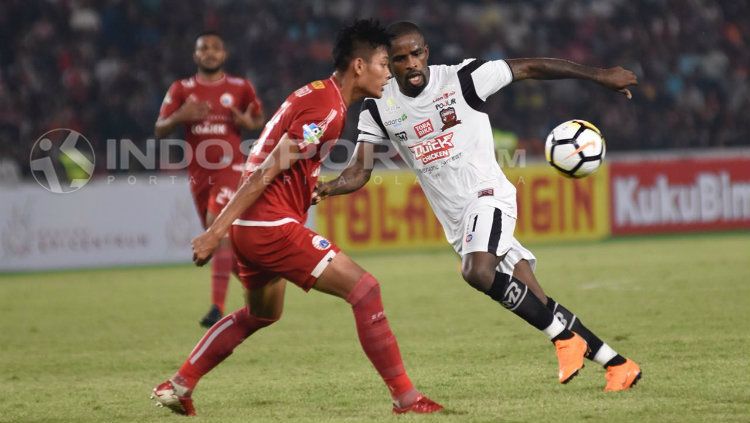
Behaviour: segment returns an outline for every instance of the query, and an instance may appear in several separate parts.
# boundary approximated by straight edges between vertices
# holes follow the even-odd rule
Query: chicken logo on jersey
[[[454,135],[452,131],[448,133],[431,139],[429,139],[408,147],[414,156],[415,160],[419,161],[424,165],[428,164],[434,161],[447,158],[451,156],[451,151],[454,147],[454,144],[452,140]]]
[[[461,120],[458,120],[456,115],[455,108],[451,107],[448,107],[440,111],[440,117],[444,125],[441,129],[443,131],[447,129],[457,125],[461,123]]]

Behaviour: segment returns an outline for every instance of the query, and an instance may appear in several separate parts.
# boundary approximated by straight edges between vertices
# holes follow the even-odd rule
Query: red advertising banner
[[[711,230],[750,229],[750,155],[730,158],[699,158],[652,160],[632,162],[610,162],[610,174],[611,222],[613,235],[630,234],[643,234]]]

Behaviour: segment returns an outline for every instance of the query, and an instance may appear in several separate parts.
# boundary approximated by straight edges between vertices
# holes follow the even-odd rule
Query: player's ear
[[[425,55],[425,63],[429,58],[429,45],[427,44],[426,43],[424,47]]]
[[[365,62],[361,57],[356,57],[352,62],[352,67],[356,76],[358,76],[363,74],[366,63]]]

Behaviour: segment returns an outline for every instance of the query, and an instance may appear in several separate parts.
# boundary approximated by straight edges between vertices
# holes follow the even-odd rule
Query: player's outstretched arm
[[[237,192],[205,232],[192,240],[193,253],[193,260],[196,265],[201,266],[208,262],[212,254],[235,220],[260,197],[267,186],[284,170],[289,168],[299,159],[300,151],[298,144],[293,141],[285,134],[268,157],[264,161],[258,169],[242,182]]]
[[[618,66],[611,68],[597,68],[581,65],[567,60],[551,58],[522,58],[520,59],[510,59],[506,61],[510,67],[514,77],[514,81],[526,79],[582,79],[594,81],[606,87],[622,93],[630,99],[632,95],[628,87],[638,84],[636,75],[631,71]]]
[[[329,196],[347,194],[359,189],[369,181],[372,171],[374,162],[373,157],[374,145],[367,142],[360,142],[357,145],[353,156],[348,167],[336,178],[327,182],[319,182],[314,190],[312,198],[312,203],[317,204],[325,198]]]

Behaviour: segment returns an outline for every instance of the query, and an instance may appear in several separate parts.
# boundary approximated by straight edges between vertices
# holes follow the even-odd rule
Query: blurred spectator
[[[745,114],[750,108],[750,87],[747,81],[750,62],[750,2],[728,0],[567,0],[435,2],[416,0],[405,6],[397,0],[301,0],[280,2],[216,0],[194,1],[160,0],[4,0],[0,7],[0,160],[15,161],[25,176],[29,176],[27,160],[33,141],[53,127],[69,127],[84,133],[103,156],[107,138],[128,138],[145,145],[169,81],[194,73],[191,57],[195,34],[206,28],[222,31],[231,51],[229,70],[253,79],[268,110],[274,110],[287,94],[310,79],[323,78],[331,71],[330,48],[337,29],[357,17],[378,17],[384,22],[409,19],[424,27],[431,45],[431,63],[455,63],[466,56],[488,59],[537,56],[562,57],[596,66],[622,65],[636,71],[641,83],[630,102],[610,92],[576,81],[554,84],[528,82],[511,86],[490,100],[488,111],[495,127],[513,134],[532,152],[538,152],[547,132],[561,121],[579,117],[599,124],[607,137],[609,150],[654,149],[749,145],[750,121]],[[346,137],[354,140],[356,113],[351,114]]]

